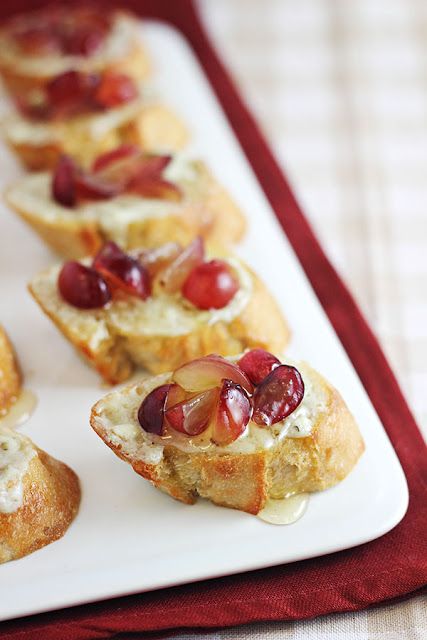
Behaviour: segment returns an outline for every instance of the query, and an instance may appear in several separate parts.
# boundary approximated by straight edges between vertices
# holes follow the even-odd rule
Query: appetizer
[[[77,513],[80,501],[80,490],[78,478],[72,470],[34,445],[30,439],[18,432],[1,426],[0,431],[0,563],[16,559],[31,553],[63,536]]]
[[[3,131],[6,142],[17,154],[25,166],[31,170],[49,169],[55,166],[61,154],[69,154],[82,164],[89,166],[99,154],[113,149],[123,143],[135,143],[150,152],[164,152],[181,148],[187,140],[187,132],[183,124],[169,109],[158,103],[136,84],[132,78],[124,73],[110,70],[96,73],[69,70],[53,78],[39,91],[35,101],[33,93],[20,97],[18,104],[20,113],[6,117],[3,123]]]
[[[116,454],[131,465],[135,471],[158,488],[184,503],[191,504],[200,496],[220,505],[258,514],[265,506],[268,499],[278,500],[291,495],[322,490],[332,487],[348,475],[364,450],[364,444],[356,423],[339,393],[318,373],[305,363],[284,364],[272,354],[260,349],[253,349],[232,361],[214,354],[188,362],[173,371],[132,384],[111,393],[102,399],[93,407],[90,420],[92,428]]]
[[[114,384],[126,380],[137,365],[153,373],[168,371],[193,358],[208,354],[213,350],[223,353],[236,354],[249,347],[283,350],[288,340],[287,326],[274,300],[258,277],[236,257],[206,258],[202,238],[197,238],[185,248],[175,244],[168,244],[155,250],[135,251],[127,255],[114,242],[108,242],[92,260],[70,261],[52,268],[36,276],[29,285],[29,290],[42,309],[75,347],[98,371],[105,381]]]
[[[67,258],[77,259],[96,253],[105,241],[113,240],[127,250],[143,246],[157,247],[166,242],[178,242],[184,245],[200,235],[214,243],[231,244],[239,240],[245,230],[245,220],[237,205],[215,179],[202,161],[190,161],[181,154],[175,156],[148,154],[131,144],[126,144],[97,157],[90,169],[86,170],[79,166],[68,156],[61,156],[53,173],[45,172],[26,175],[6,191],[6,202],[58,253]]]
[[[59,74],[72,70],[91,72],[116,71],[130,75],[137,80],[143,80],[149,73],[149,62],[147,54],[140,41],[138,20],[129,13],[117,10],[109,10],[103,6],[89,6],[81,3],[73,6],[56,5],[52,4],[42,9],[15,16],[4,23],[0,30],[0,73],[8,90],[18,99],[33,92],[35,101],[39,91],[44,88],[49,81]]]
[[[5,416],[10,408],[16,401],[21,391],[21,385],[22,379],[18,363],[13,348],[3,327],[0,324],[0,419]]]

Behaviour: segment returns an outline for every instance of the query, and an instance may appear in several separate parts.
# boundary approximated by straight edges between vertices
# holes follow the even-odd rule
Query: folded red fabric
[[[264,620],[296,620],[333,612],[357,610],[413,592],[427,584],[427,548],[425,544],[427,524],[427,460],[425,444],[379,345],[351,296],[324,254],[261,133],[237,92],[202,28],[191,0],[130,0],[124,4],[143,15],[165,20],[179,29],[187,38],[197,55],[263,188],[313,287],[355,367],[388,433],[406,474],[410,493],[409,509],[403,521],[388,534],[372,542],[350,550],[311,560],[139,595],[126,597],[0,624],[0,636],[5,640],[58,640],[81,640],[111,638],[115,635],[187,627],[218,627]],[[43,1],[5,0],[0,8],[0,15],[40,5]]]

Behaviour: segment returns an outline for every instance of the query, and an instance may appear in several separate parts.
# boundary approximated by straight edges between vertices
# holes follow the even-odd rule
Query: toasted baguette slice
[[[286,420],[269,428],[262,428],[250,421],[245,433],[231,444],[222,447],[206,442],[205,434],[192,438],[179,434],[167,443],[158,436],[145,432],[138,423],[137,412],[145,396],[156,387],[169,382],[172,374],[163,374],[112,392],[102,399],[93,407],[90,420],[91,426],[107,445],[122,459],[129,463],[137,473],[150,481],[153,485],[177,499],[188,504],[194,503],[199,495],[217,504],[256,514],[263,508],[268,498],[278,499],[290,494],[319,491],[332,487],[348,475],[364,450],[364,444],[356,423],[339,393],[318,373],[302,362],[297,365],[305,383],[305,393],[302,403]]]
[[[288,342],[289,331],[276,303],[260,279],[246,266],[235,258],[227,258],[239,281],[240,288],[228,305],[221,309],[206,311],[199,311],[178,294],[154,294],[144,301],[128,296],[124,299],[113,301],[103,309],[86,311],[78,309],[66,303],[58,293],[57,280],[61,266],[57,266],[36,276],[29,285],[29,290],[42,309],[52,320],[63,334],[108,383],[114,384],[126,380],[131,374],[135,366],[143,367],[152,373],[160,373],[172,369],[189,360],[213,352],[229,354],[236,354],[247,348],[258,347],[279,351],[283,350]]]
[[[165,152],[181,149],[187,141],[188,136],[186,127],[176,115],[166,107],[150,99],[138,98],[130,102],[101,113],[83,115],[62,121],[44,122],[35,122],[18,115],[9,116],[2,122],[2,129],[5,141],[29,170],[41,170],[54,168],[60,156],[65,153],[73,157],[79,164],[88,167],[98,155],[111,150],[124,143],[130,143],[138,145],[148,152]]]
[[[62,537],[77,513],[80,501],[80,488],[78,478],[72,470],[34,445],[31,440],[18,432],[8,429],[0,428],[0,563],[20,558]]]
[[[139,22],[129,13],[122,11],[115,11],[112,15],[112,27],[104,42],[96,53],[90,56],[52,54],[44,55],[26,55],[21,52],[10,32],[10,23],[5,23],[0,31],[0,74],[7,89],[14,97],[28,96],[29,92],[41,91],[51,79],[60,74],[72,70],[84,72],[96,72],[115,71],[127,74],[138,81],[144,80],[149,75],[150,67],[149,57],[141,42],[139,34]],[[28,20],[28,14],[14,19],[15,26],[18,18],[22,23]],[[36,18],[43,22],[43,17],[34,13],[29,15],[30,19]]]
[[[6,414],[10,407],[17,399],[21,390],[21,375],[19,367],[13,348],[3,327],[0,324],[0,418]]]
[[[126,249],[141,247],[157,247],[167,242],[177,242],[185,246],[199,235],[214,243],[224,246],[237,242],[243,235],[245,228],[245,219],[237,205],[211,174],[203,162],[186,160],[178,154],[164,172],[165,178],[179,185],[183,195],[181,202],[146,198],[136,195],[124,194],[109,200],[85,203],[71,209],[61,206],[51,198],[51,174],[47,172],[28,175],[7,189],[5,196],[8,204],[58,253],[65,258],[78,259],[95,253],[106,240],[113,240]]]

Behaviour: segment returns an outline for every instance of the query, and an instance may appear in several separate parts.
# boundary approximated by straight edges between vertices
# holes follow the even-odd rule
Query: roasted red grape
[[[106,305],[111,299],[111,294],[107,284],[103,277],[95,270],[74,261],[71,261],[64,264],[60,272],[58,279],[58,286],[60,293],[64,300],[73,306],[83,309],[91,309],[100,308]]]
[[[302,401],[304,394],[304,384],[300,373],[295,367],[287,365],[280,365],[274,369],[261,383],[255,390],[253,397],[253,413],[252,420],[260,426],[270,426],[284,419],[294,411]]]
[[[204,244],[202,238],[198,237],[179,253],[176,257],[164,270],[159,273],[159,285],[166,293],[173,293],[180,290],[188,276],[194,268],[203,262],[204,256]]]
[[[207,427],[218,398],[218,389],[211,389],[183,401],[167,409],[165,413],[165,418],[168,424],[174,429],[187,435],[192,436],[202,433]]]
[[[201,392],[216,387],[222,387],[223,379],[228,379],[241,386],[248,392],[252,393],[253,389],[252,384],[244,373],[234,364],[228,360],[218,355],[208,355],[188,362],[176,369],[173,374],[173,380],[185,390],[191,392]]]
[[[49,82],[46,88],[47,98],[50,109],[51,116],[60,118],[69,117],[90,110],[94,109],[93,97],[99,82],[99,76],[96,74],[86,74],[71,70],[61,74]]]
[[[249,421],[251,413],[251,403],[244,389],[230,380],[224,380],[220,393],[216,413],[212,421],[212,434],[211,438],[214,443],[218,445],[226,445],[237,439],[244,431]]]
[[[174,385],[166,384],[154,389],[146,396],[139,408],[138,413],[138,422],[145,431],[158,435],[162,434],[164,418],[164,413],[168,394],[170,389]]]
[[[55,201],[66,207],[73,207],[76,203],[76,186],[75,184],[76,168],[74,161],[68,156],[63,155],[59,160],[54,172],[52,182],[52,196]]]
[[[121,192],[120,186],[111,182],[102,179],[102,177],[97,175],[88,173],[80,170],[76,175],[75,180],[76,195],[78,200],[100,200],[112,198]]]
[[[133,80],[128,76],[124,74],[113,72],[105,72],[102,77],[99,86],[94,95],[96,102],[104,108],[112,108],[135,99],[138,95],[138,90]]]
[[[110,151],[104,153],[97,157],[93,164],[92,169],[95,172],[103,170],[110,165],[115,163],[125,158],[132,157],[136,156],[140,154],[140,149],[136,145],[130,144],[123,144]]]
[[[64,53],[73,55],[90,56],[94,54],[101,46],[105,38],[106,34],[105,30],[99,28],[93,25],[82,25],[64,37],[62,44]]]
[[[150,295],[150,283],[147,270],[134,258],[123,252],[115,243],[110,241],[105,244],[93,261],[93,267],[102,274],[109,283],[111,287],[120,289],[133,296],[136,296],[144,300]]]
[[[221,260],[213,260],[199,265],[190,273],[183,286],[182,293],[195,307],[203,310],[223,308],[230,302],[238,290],[239,284],[227,263]]]
[[[258,349],[253,349],[244,354],[242,358],[239,360],[238,365],[246,374],[253,384],[256,385],[260,384],[269,373],[275,368],[281,364],[279,360],[272,354],[263,349],[257,348]]]

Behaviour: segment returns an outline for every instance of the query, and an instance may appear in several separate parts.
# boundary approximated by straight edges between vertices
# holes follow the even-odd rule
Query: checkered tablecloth
[[[264,129],[328,255],[346,281],[379,338],[422,429],[427,437],[427,0],[198,0],[199,8],[213,40]],[[246,626],[203,635],[207,640],[242,640],[246,638],[312,640],[394,640],[427,638],[427,603],[424,595],[410,600],[352,614],[336,615],[305,622]],[[196,636],[178,635],[181,640]]]

